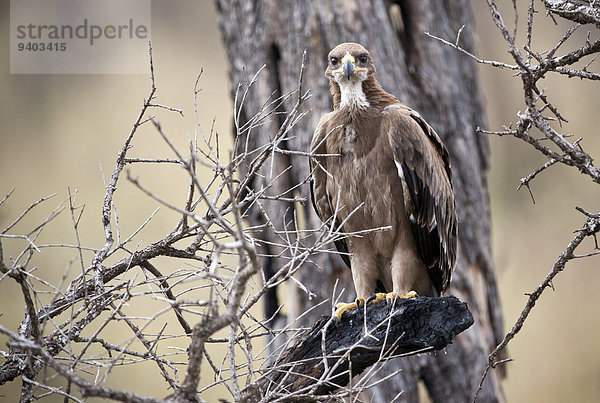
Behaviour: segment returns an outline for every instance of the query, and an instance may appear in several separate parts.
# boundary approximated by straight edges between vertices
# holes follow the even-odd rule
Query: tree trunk
[[[266,64],[241,108],[241,120],[254,115],[273,93],[280,95],[296,90],[303,50],[309,50],[303,87],[312,91],[313,96],[302,106],[311,112],[297,124],[281,148],[308,151],[313,131],[321,115],[333,109],[327,81],[324,75],[328,52],[339,43],[348,41],[359,42],[369,50],[377,67],[377,77],[383,88],[420,113],[442,138],[451,156],[459,225],[459,243],[457,263],[449,293],[467,301],[475,319],[475,324],[461,335],[442,353],[396,359],[385,366],[389,374],[401,367],[402,372],[368,391],[375,402],[391,401],[402,390],[401,400],[412,402],[419,401],[418,384],[422,380],[430,396],[436,402],[462,402],[471,400],[487,363],[487,355],[502,338],[502,320],[491,253],[489,203],[486,178],[489,152],[487,140],[476,133],[475,128],[485,126],[485,113],[480,92],[476,67],[472,60],[426,36],[425,31],[452,41],[463,24],[467,27],[461,36],[461,47],[473,51],[473,39],[468,28],[474,26],[468,0],[435,1],[431,0],[353,2],[341,1],[216,0],[220,18],[220,25],[230,64],[230,77],[234,94],[238,84],[246,81]],[[307,265],[300,270],[300,280],[315,297],[289,283],[287,301],[278,301],[275,291],[265,297],[266,317],[273,317],[271,326],[280,327],[320,302],[332,298],[337,280],[336,292],[346,289],[340,300],[348,301],[355,297],[350,272],[339,257],[333,254],[323,254],[314,266]],[[301,155],[277,153],[272,163],[267,162],[253,186],[262,187],[289,167],[274,183],[273,194],[285,191],[295,184],[304,182],[309,174],[307,157]],[[264,232],[265,240],[278,244],[274,230],[290,229],[295,212],[310,229],[320,224],[309,203],[302,205],[277,201],[265,205],[273,225],[271,232]],[[279,126],[278,114],[271,121],[238,142],[254,149],[267,142]],[[503,401],[499,371],[493,371],[479,395],[482,402]],[[264,270],[268,278],[285,258],[272,246],[265,246]],[[310,327],[319,316],[331,313],[331,302],[327,302],[300,318],[299,324]],[[260,224],[264,219],[260,212],[254,212],[252,224]],[[287,318],[275,311],[282,303],[288,307]],[[310,197],[307,183],[298,189],[302,197]],[[291,108],[291,102],[281,106],[282,112]]]

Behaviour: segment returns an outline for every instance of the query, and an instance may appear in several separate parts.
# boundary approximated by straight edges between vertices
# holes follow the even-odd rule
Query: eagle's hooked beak
[[[344,74],[349,81],[351,77],[355,70],[354,62],[354,58],[350,55],[346,55],[342,60],[343,65],[342,69]]]
[[[341,63],[338,68],[331,72],[336,75],[342,73],[346,77],[349,82],[352,76],[364,71],[368,72],[367,68],[360,66],[356,67],[356,61],[354,57],[348,53],[342,58]],[[361,78],[364,79],[364,77]]]

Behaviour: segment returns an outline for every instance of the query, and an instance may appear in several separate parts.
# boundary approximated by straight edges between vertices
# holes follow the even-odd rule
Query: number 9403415
[[[36,52],[41,51],[39,52],[48,51],[66,51],[67,47],[65,42],[19,42],[17,46],[18,51],[29,51]]]

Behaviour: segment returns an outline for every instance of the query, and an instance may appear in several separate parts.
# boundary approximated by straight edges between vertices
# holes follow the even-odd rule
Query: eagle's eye
[[[332,66],[336,66],[338,64],[339,60],[337,57],[331,57],[330,60]]]
[[[368,58],[367,57],[366,55],[362,55],[358,57],[358,59],[359,63],[363,64],[367,63]]]

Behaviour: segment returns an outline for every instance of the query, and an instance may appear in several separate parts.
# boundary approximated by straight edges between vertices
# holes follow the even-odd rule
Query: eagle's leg
[[[392,281],[392,291],[386,295],[386,301],[391,302],[397,298],[414,298],[420,295],[428,296],[431,285],[431,281],[427,270],[416,250],[415,243],[412,237],[401,237],[393,253],[392,260],[390,265]]]
[[[354,253],[350,256],[353,280],[357,297],[356,301],[352,303],[343,303],[337,304],[334,315],[339,323],[343,314],[350,310],[360,308],[366,303],[372,303],[372,297],[364,297],[372,294],[376,287],[378,271],[373,268],[377,267],[376,256],[368,251],[372,249],[372,245],[363,243],[358,239],[350,239],[349,250],[360,250],[360,253]],[[383,299],[379,299],[377,302]]]

